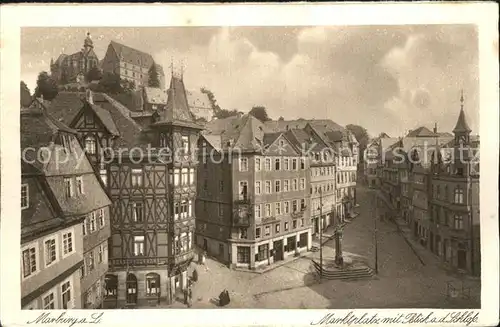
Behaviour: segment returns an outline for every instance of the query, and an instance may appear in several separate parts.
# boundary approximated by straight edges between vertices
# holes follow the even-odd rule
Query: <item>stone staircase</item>
[[[340,280],[349,281],[369,279],[373,278],[374,274],[373,270],[366,266],[361,266],[354,268],[354,267],[347,269],[342,270],[338,269],[333,269],[329,267],[323,267],[323,278],[331,280]],[[312,260],[313,265],[316,272],[319,277],[320,271],[320,264],[314,260]]]

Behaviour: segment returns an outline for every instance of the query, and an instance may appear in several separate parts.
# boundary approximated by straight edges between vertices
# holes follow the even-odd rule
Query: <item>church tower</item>
[[[87,35],[84,41],[84,50],[86,54],[92,50],[93,50],[94,46],[93,45],[93,41],[92,41],[90,33],[87,33]]]
[[[462,176],[467,176],[469,173],[469,163],[471,155],[470,150],[470,136],[471,130],[467,123],[464,111],[464,103],[463,90],[460,99],[461,107],[458,119],[455,128],[453,129],[454,139],[454,167],[453,171],[455,175]]]

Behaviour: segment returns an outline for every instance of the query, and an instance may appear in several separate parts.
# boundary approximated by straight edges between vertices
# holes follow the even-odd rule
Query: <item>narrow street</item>
[[[334,308],[342,309],[354,308],[430,308],[470,308],[479,306],[480,281],[467,281],[466,285],[472,287],[471,299],[447,299],[447,282],[452,281],[455,286],[461,286],[461,280],[446,273],[431,254],[427,255],[423,264],[398,232],[395,224],[389,221],[378,221],[377,225],[378,233],[378,274],[373,279],[352,281],[326,280],[320,282],[311,265],[311,258],[319,258],[319,252],[312,252],[265,273],[254,273],[234,271],[215,261],[208,259],[205,266],[196,265],[200,278],[194,287],[193,308],[204,308],[217,307],[213,299],[225,288],[231,293],[229,308]],[[373,270],[375,266],[374,219],[375,214],[370,202],[371,190],[360,186],[358,190],[359,215],[344,228],[343,247],[344,256],[358,257],[365,261]],[[334,260],[334,241],[330,240],[323,246],[323,259]],[[173,307],[185,307],[182,303],[177,303]]]

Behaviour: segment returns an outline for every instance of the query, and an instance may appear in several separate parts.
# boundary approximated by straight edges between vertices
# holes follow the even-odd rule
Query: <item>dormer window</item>
[[[73,195],[73,189],[72,180],[69,178],[64,178],[64,184],[65,194],[66,198],[71,198]]]
[[[85,149],[87,153],[91,154],[95,154],[96,152],[96,143],[95,138],[91,136],[87,136],[85,139]]]

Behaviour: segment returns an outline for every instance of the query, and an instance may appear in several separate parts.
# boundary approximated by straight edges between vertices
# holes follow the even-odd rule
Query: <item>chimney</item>
[[[289,125],[286,125],[286,131],[290,130],[289,129]]]
[[[87,89],[86,92],[86,101],[91,104],[94,104],[93,99],[93,94],[91,90],[89,89]]]
[[[437,124],[436,122],[433,130],[434,134],[437,134]]]

